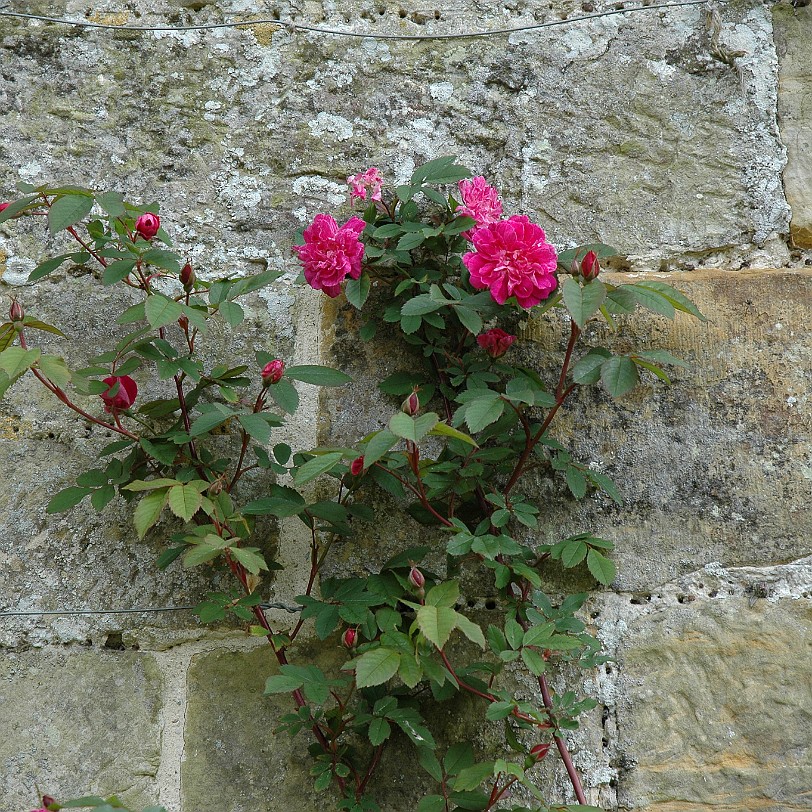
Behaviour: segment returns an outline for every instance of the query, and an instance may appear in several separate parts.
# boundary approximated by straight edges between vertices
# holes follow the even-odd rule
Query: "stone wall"
[[[614,660],[588,681],[603,711],[572,742],[592,802],[614,809],[657,812],[812,809],[812,681],[809,670],[811,640],[812,347],[812,68],[812,8],[741,1],[718,4],[718,25],[702,6],[646,10],[489,38],[410,41],[358,39],[305,32],[297,22],[350,31],[407,35],[515,28],[571,18],[617,5],[513,0],[503,3],[297,0],[291,3],[128,3],[31,0],[1,8],[114,25],[115,29],[81,29],[0,15],[0,198],[11,197],[17,180],[72,182],[160,202],[163,217],[196,266],[214,275],[286,267],[291,273],[252,302],[247,323],[228,351],[271,350],[294,362],[337,362],[364,369],[340,341],[341,312],[292,284],[291,236],[316,213],[345,203],[345,176],[372,164],[399,181],[423,160],[452,153],[500,187],[507,210],[528,213],[562,246],[600,239],[619,248],[618,279],[654,273],[694,297],[710,322],[649,320],[640,330],[693,365],[668,387],[648,383],[614,404],[585,395],[560,429],[586,426],[585,460],[620,483],[626,500],[621,508],[596,498],[550,515],[550,535],[590,528],[617,542],[618,580],[590,599],[588,613]],[[201,627],[188,611],[142,614],[0,616],[0,810],[14,812],[35,806],[36,787],[55,795],[117,791],[132,804],[158,800],[172,812],[253,812],[331,808],[310,790],[306,762],[272,731],[287,702],[260,698],[271,658],[238,630]],[[138,542],[121,507],[44,516],[43,505],[106,442],[101,432],[67,417],[43,391],[23,384],[0,403],[0,610],[33,611],[194,605],[209,587],[203,576],[178,569],[155,573],[156,537]],[[83,271],[64,269],[34,288],[26,276],[48,249],[42,233],[0,225],[0,288],[60,326],[70,339],[52,344],[60,354],[83,357],[89,335],[111,336],[114,302]],[[306,406],[288,432],[291,445],[306,449],[322,435],[354,436],[378,418],[374,411],[350,414],[303,391]],[[252,16],[282,20],[239,28],[137,33],[124,26],[212,24]],[[391,760],[384,809],[396,812],[414,781],[407,765]],[[562,342],[555,326],[531,320],[522,329],[537,360]],[[291,566],[300,558],[302,540],[287,525],[270,541]],[[269,598],[288,601],[301,588],[291,567],[272,586]],[[628,324],[616,340],[634,337]]]

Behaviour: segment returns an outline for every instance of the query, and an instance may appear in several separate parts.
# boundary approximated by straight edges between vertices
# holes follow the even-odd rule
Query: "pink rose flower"
[[[366,200],[368,190],[372,201],[381,201],[381,190],[383,183],[383,179],[376,167],[370,167],[366,171],[347,178],[347,182],[350,186],[350,196],[351,200],[358,198],[362,200]]]
[[[362,455],[353,460],[350,466],[350,471],[353,476],[357,476],[363,473],[364,469],[364,456]]]
[[[494,300],[503,305],[507,299],[514,295],[520,307],[527,309],[538,304],[552,293],[558,284],[556,276],[557,256],[554,247],[547,242],[543,230],[523,215],[515,215],[506,220],[475,230],[470,238],[476,251],[466,253],[462,259],[470,273],[471,284],[477,289],[489,289]]]
[[[455,213],[459,216],[465,216],[473,218],[476,222],[476,229],[498,222],[502,215],[502,204],[499,199],[497,189],[487,184],[483,176],[477,176],[469,180],[462,180],[457,184],[462,198],[462,205],[458,207]],[[462,234],[466,239],[470,239],[474,228]]]
[[[507,333],[499,328],[494,328],[477,336],[477,343],[482,348],[494,359],[498,358],[505,354],[509,348],[516,339],[516,337]]]
[[[341,291],[341,285],[347,276],[356,279],[360,277],[364,246],[358,238],[366,225],[364,221],[357,217],[353,217],[340,228],[334,218],[326,214],[318,214],[311,225],[303,231],[303,236],[306,243],[302,246],[294,246],[293,250],[297,253],[304,268],[304,276],[309,285],[315,289],[322,290],[329,296],[334,299]]]
[[[285,365],[283,361],[276,359],[266,364],[261,371],[263,386],[267,387],[280,381],[284,374],[285,369]]]
[[[107,413],[115,413],[123,409],[128,409],[134,402],[137,396],[138,389],[136,382],[129,376],[126,375],[122,376],[110,376],[102,380],[109,387],[108,391],[101,394],[100,396],[104,402],[104,408]],[[115,394],[111,394],[111,390],[115,387],[118,383],[118,388]]]
[[[135,230],[142,238],[148,241],[152,239],[157,233],[160,227],[160,218],[155,214],[148,212],[139,216],[135,223]]]

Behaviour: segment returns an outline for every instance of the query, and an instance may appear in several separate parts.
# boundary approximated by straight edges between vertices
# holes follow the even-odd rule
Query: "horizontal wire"
[[[189,611],[195,609],[194,605],[187,606],[161,607],[144,607],[94,610],[88,609],[42,610],[22,610],[0,611],[0,617],[48,616],[57,615],[67,616],[82,615],[96,615],[167,612],[180,611]],[[271,609],[280,609],[292,613],[299,613],[303,607],[276,602],[266,602],[258,605],[264,610]]]
[[[0,11],[0,17],[18,18],[78,27],[110,30],[143,32],[181,32],[236,28],[260,25],[273,25],[288,31],[304,31],[329,35],[380,40],[405,40],[409,41],[483,38],[535,31],[546,28],[567,25],[582,21],[623,14],[691,6],[705,5],[708,0],[681,0],[677,2],[657,4],[628,8],[618,8],[561,20],[555,20],[524,26],[458,33],[413,35],[366,33],[327,28],[301,23],[296,23],[264,18],[252,20],[182,26],[137,26],[79,21],[12,11]]]

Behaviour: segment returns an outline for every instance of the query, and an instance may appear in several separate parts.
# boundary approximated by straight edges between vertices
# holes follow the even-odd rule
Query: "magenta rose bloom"
[[[129,376],[126,375],[122,376],[110,376],[102,380],[109,387],[108,391],[99,395],[104,402],[104,408],[107,413],[115,413],[123,409],[128,409],[134,402],[137,396],[138,389],[136,382]],[[118,389],[113,396],[110,391],[115,387],[118,383]]]
[[[135,230],[142,238],[148,241],[152,239],[157,233],[160,227],[160,218],[155,214],[148,212],[139,216],[135,223]]]
[[[305,245],[293,247],[303,265],[305,279],[313,289],[322,290],[333,299],[341,293],[341,285],[347,276],[356,279],[360,277],[364,246],[358,238],[367,224],[358,217],[353,217],[340,228],[334,218],[326,214],[318,214],[311,225],[303,231]]]
[[[495,359],[504,355],[517,337],[507,333],[499,328],[494,328],[477,336],[477,342],[480,347],[486,351],[488,355]]]
[[[366,201],[368,192],[371,200],[376,201],[381,201],[381,191],[383,183],[383,179],[376,167],[370,167],[366,171],[347,178],[347,182],[350,186],[350,196],[351,200],[358,198]]]
[[[502,205],[496,189],[488,184],[482,176],[476,176],[469,180],[463,180],[459,182],[458,186],[462,199],[462,204],[456,210],[456,215],[471,217],[476,221],[476,229],[498,222],[502,215]],[[472,229],[463,234],[467,239],[471,239]]]
[[[515,215],[510,218],[473,231],[471,238],[475,251],[464,254],[463,261],[470,273],[471,284],[478,290],[489,289],[494,300],[503,305],[507,299],[514,296],[521,307],[527,309],[538,304],[552,293],[558,284],[556,276],[557,256],[554,247],[546,241],[544,231],[523,215]]]

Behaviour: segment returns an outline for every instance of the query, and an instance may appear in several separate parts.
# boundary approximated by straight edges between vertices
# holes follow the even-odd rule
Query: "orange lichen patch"
[[[123,11],[121,12],[95,12],[87,17],[88,21],[105,25],[121,26],[126,25],[129,21],[129,12]]]
[[[0,250],[0,277],[1,279],[6,269],[7,254]]]
[[[0,439],[13,439],[19,437],[20,431],[20,424],[19,419],[9,416],[0,417]]]
[[[259,45],[267,46],[271,44],[273,35],[283,27],[281,23],[278,24],[263,22],[249,27]],[[247,19],[262,19],[255,16]]]

